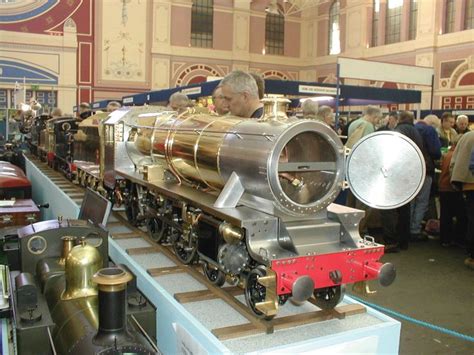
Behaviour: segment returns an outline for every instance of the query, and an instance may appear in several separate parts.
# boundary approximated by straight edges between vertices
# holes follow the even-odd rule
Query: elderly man
[[[263,115],[263,106],[259,99],[257,85],[253,77],[249,74],[242,71],[237,70],[230,73],[222,80],[220,84],[224,98],[228,103],[231,114],[243,118],[261,118]]]
[[[468,129],[469,121],[468,116],[464,115],[459,115],[456,120],[456,126],[455,128],[457,133],[461,135],[470,131],[469,127]]]
[[[176,111],[179,113],[185,112],[189,104],[189,101],[188,96],[180,92],[176,92],[171,95],[169,99],[169,103],[168,107],[174,111]]]
[[[332,108],[328,106],[320,106],[317,114],[317,119],[331,127],[333,127],[334,123],[334,116]]]
[[[318,109],[318,103],[310,99],[306,99],[302,104],[302,108],[303,118],[306,119],[311,119],[315,120],[317,119]]]
[[[229,107],[228,103],[225,99],[223,93],[222,95],[222,90],[221,86],[217,86],[213,92],[212,97],[215,109],[215,112],[220,115],[225,115],[229,113]]]
[[[347,147],[352,148],[355,143],[363,137],[375,131],[375,126],[381,117],[381,109],[375,106],[368,106],[363,116],[352,123],[349,128],[348,135],[348,140],[346,144]],[[372,215],[373,209],[356,199],[354,195],[349,190],[347,201],[347,206],[364,210],[366,213],[364,218],[359,222],[359,231],[361,235],[366,235],[368,232],[368,221]]]
[[[381,109],[375,106],[368,105],[366,109],[364,115],[360,118],[352,122],[349,127],[348,132],[348,140],[346,145],[350,148],[359,140],[363,137],[375,131],[375,126],[382,117]]]

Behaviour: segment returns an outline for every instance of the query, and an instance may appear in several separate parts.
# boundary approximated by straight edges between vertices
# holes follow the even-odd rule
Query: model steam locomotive
[[[7,250],[10,264],[15,264],[14,260],[18,261],[18,271],[11,271],[12,300],[14,324],[16,328],[17,346],[19,354],[153,354],[158,353],[151,340],[155,335],[155,310],[136,289],[132,281],[132,275],[123,267],[108,267],[108,233],[100,227],[84,220],[52,220],[29,225],[18,230],[18,245]]]
[[[332,129],[320,122],[286,118],[271,107],[263,120],[252,120],[229,116],[170,112],[158,107],[121,108],[97,122],[98,147],[87,160],[95,163],[96,174],[81,180],[92,184],[115,201],[125,202],[128,219],[133,223],[146,225],[150,236],[157,242],[169,242],[183,263],[200,262],[208,279],[219,286],[227,282],[244,286],[247,304],[255,315],[268,319],[276,315],[279,307],[291,297],[296,302],[302,302],[314,295],[316,304],[323,309],[333,308],[343,299],[345,284],[379,278],[382,285],[390,285],[396,276],[393,266],[379,262],[385,248],[369,237],[360,237],[357,227],[365,212],[332,203],[343,188],[351,187],[358,198],[377,208],[395,207],[406,203],[415,196],[423,181],[424,167],[422,155],[410,141],[395,133],[387,132],[364,139],[349,152]],[[403,184],[407,165],[398,173],[401,164],[393,164],[385,157],[393,151],[369,145],[382,139],[387,146],[397,146],[412,169],[411,182],[406,182],[402,195],[385,206],[384,200],[391,189],[385,187],[397,180]],[[380,186],[368,191],[366,179],[371,176]],[[366,167],[364,157],[373,154],[382,154],[371,158],[372,166]],[[360,173],[356,166],[363,166],[364,172]]]

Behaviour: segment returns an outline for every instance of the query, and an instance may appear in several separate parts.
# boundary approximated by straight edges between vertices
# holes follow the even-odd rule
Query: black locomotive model
[[[84,220],[53,220],[36,223],[19,229],[17,247],[9,247],[8,256],[11,265],[17,262],[18,270],[11,272],[13,314],[19,354],[148,354],[154,354],[158,352],[155,345],[156,327],[155,310],[137,290],[132,280],[134,276],[123,266],[108,267],[108,233],[101,227]]]

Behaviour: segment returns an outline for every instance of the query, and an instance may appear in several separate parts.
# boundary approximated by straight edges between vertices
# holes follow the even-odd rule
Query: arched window
[[[474,29],[474,0],[466,0],[465,9],[464,28],[465,30],[470,29]]]
[[[284,16],[278,13],[267,13],[266,17],[265,30],[265,54],[284,55]]]
[[[388,0],[387,3],[386,19],[385,36],[385,44],[395,43],[400,41],[402,9],[403,5],[403,0]]]
[[[410,0],[410,7],[409,24],[409,28],[408,39],[411,40],[416,39],[417,27],[417,23],[418,5],[417,7],[418,1],[416,0]]]
[[[330,55],[337,54],[341,53],[340,42],[340,32],[339,21],[340,1],[334,1],[330,8],[329,13],[329,51],[328,51]]]
[[[444,33],[450,33],[454,32],[455,16],[455,0],[448,0],[446,1],[445,20]]]
[[[374,47],[378,45],[378,28],[379,24],[380,4],[380,0],[373,0],[372,22],[372,31],[371,42],[371,46]]]
[[[213,44],[213,0],[193,0],[192,8],[191,21],[191,45],[197,47],[208,48],[212,48]]]

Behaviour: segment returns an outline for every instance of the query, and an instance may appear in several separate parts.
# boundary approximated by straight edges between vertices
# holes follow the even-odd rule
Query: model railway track
[[[126,248],[125,251],[131,256],[150,254],[162,254],[175,263],[176,266],[146,268],[147,273],[153,277],[185,273],[192,277],[207,289],[187,292],[174,293],[175,300],[182,304],[216,299],[220,299],[230,306],[246,319],[247,323],[231,326],[212,329],[212,333],[219,339],[223,340],[257,334],[272,333],[276,330],[288,328],[334,319],[342,319],[349,316],[367,312],[366,308],[358,304],[343,305],[330,310],[318,310],[302,314],[277,317],[268,321],[256,317],[240,299],[244,293],[243,289],[237,286],[227,286],[219,287],[211,283],[203,274],[198,264],[184,265],[174,254],[170,245],[156,244],[144,231],[131,225],[120,212],[114,212],[112,220],[107,226],[109,229],[113,227],[123,227],[131,231],[120,233],[111,233],[111,238],[115,240],[134,239],[144,241],[151,246]],[[28,157],[40,170],[77,204],[81,205],[85,189],[72,183],[59,173],[53,170],[44,162]],[[315,300],[311,297],[308,301],[315,304]]]

